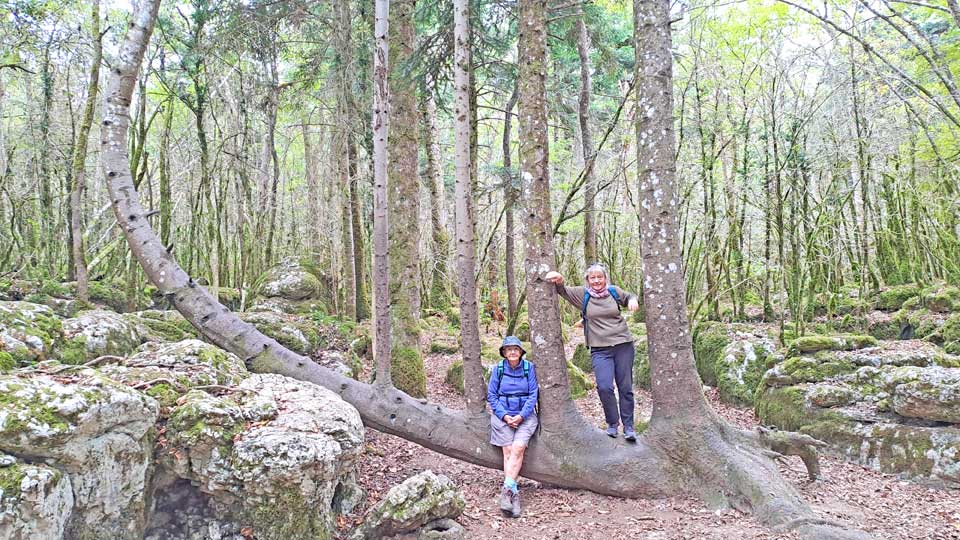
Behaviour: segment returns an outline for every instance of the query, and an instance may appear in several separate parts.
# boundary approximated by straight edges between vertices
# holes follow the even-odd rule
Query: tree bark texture
[[[388,175],[390,186],[388,194],[390,219],[396,226],[390,227],[390,289],[392,341],[393,349],[399,354],[398,361],[404,356],[420,356],[418,324],[421,304],[419,249],[420,223],[420,188],[418,170],[418,111],[414,78],[409,73],[415,45],[415,32],[413,18],[416,0],[392,0],[390,7],[390,55],[389,62],[390,118]],[[401,374],[394,372],[395,383],[401,388],[405,387],[397,377]]]
[[[377,367],[377,386],[392,386],[391,371],[391,326],[389,285],[390,281],[388,205],[388,173],[387,169],[389,116],[388,55],[389,0],[375,0],[373,83],[374,89],[372,126],[373,130],[374,210],[374,230],[373,234],[374,250],[373,272],[374,280],[373,296],[374,318],[374,355]]]
[[[475,273],[476,263],[475,231],[472,205],[473,189],[471,176],[472,164],[471,139],[472,127],[470,71],[471,55],[471,36],[469,0],[454,0],[454,35],[455,57],[454,70],[455,174],[456,184],[455,205],[458,285],[465,399],[468,413],[482,416],[485,410],[486,396],[482,366],[480,361],[481,345],[479,333],[479,319]]]
[[[577,48],[580,62],[581,84],[578,103],[578,119],[580,128],[582,152],[584,167],[584,250],[585,263],[589,265],[597,261],[597,238],[594,208],[596,189],[594,181],[593,168],[594,160],[590,158],[594,151],[590,121],[590,109],[592,86],[592,80],[590,56],[590,38],[586,24],[586,15],[581,11],[577,20],[578,39]]]
[[[429,298],[430,306],[435,310],[445,310],[449,305],[447,266],[450,239],[446,227],[446,201],[436,115],[436,102],[431,89],[427,87],[424,91],[423,102],[424,146],[426,150],[426,162],[425,179],[431,198],[431,237],[433,260],[430,275],[430,293]]]
[[[502,141],[502,157],[504,185],[505,225],[505,253],[504,268],[508,305],[508,318],[512,321],[516,319],[518,307],[515,257],[516,253],[515,236],[515,208],[517,200],[517,191],[513,169],[511,145],[513,111],[519,98],[519,87],[515,81],[513,90],[504,110],[504,115]]]
[[[100,19],[99,0],[93,0],[91,8],[91,23],[90,30],[93,43],[93,51],[83,115],[77,134],[72,163],[72,175],[73,183],[70,195],[70,206],[72,210],[70,217],[70,223],[74,272],[74,276],[77,282],[77,299],[84,302],[89,300],[88,289],[89,282],[84,250],[82,221],[83,213],[83,195],[85,188],[86,157],[89,133],[92,125],[98,91],[99,74],[102,52],[102,36],[100,32]]]
[[[772,463],[751,450],[760,446],[756,439],[717,422],[713,416],[689,414],[676,417],[660,409],[659,417],[634,446],[608,437],[587,425],[569,400],[569,389],[556,372],[566,373],[559,339],[545,331],[560,333],[555,290],[537,279],[552,256],[549,213],[539,229],[532,231],[527,266],[531,302],[542,308],[531,310],[532,341],[538,365],[543,368],[543,429],[527,450],[522,475],[560,486],[586,488],[604,494],[637,497],[659,497],[680,493],[710,494],[756,512],[770,525],[799,530],[805,538],[866,538],[862,534],[825,523],[800,504],[794,491],[779,478]],[[378,384],[369,385],[344,377],[282,347],[225,308],[181,268],[152,231],[132,182],[125,147],[133,86],[156,16],[159,0],[141,4],[121,48],[110,82],[104,116],[101,156],[109,192],[118,224],[147,276],[186,318],[214,343],[241,357],[252,371],[281,374],[325,386],[355,406],[368,427],[396,435],[458,459],[494,468],[502,466],[501,452],[487,443],[488,420],[417,400],[389,386],[389,362],[379,358]],[[542,207],[547,185],[543,62],[545,58],[544,1],[521,3],[522,42],[534,51],[521,55],[521,132],[526,135],[522,152],[528,217]],[[655,37],[638,56],[641,62],[656,61],[657,68],[644,72],[658,103],[670,103],[669,38],[666,0],[651,7],[649,0],[637,0],[640,34],[653,32]],[[383,157],[386,147],[384,107],[386,103],[386,1],[377,2],[377,25],[375,146]],[[676,220],[668,202],[673,190],[672,163],[658,161],[657,156],[672,155],[672,147],[649,157],[653,174],[664,174],[666,197],[654,212],[664,221]],[[692,371],[692,357],[678,359],[664,347],[660,336],[654,355],[654,376],[662,386],[671,369]],[[668,109],[646,111],[655,120],[654,147],[663,147],[672,140]],[[671,312],[677,305],[653,308],[648,303],[648,318]],[[652,299],[664,303],[675,297],[664,291]],[[674,331],[681,320],[674,318],[663,324]],[[380,236],[383,258],[387,258],[385,234]],[[382,188],[378,212],[387,209]],[[378,266],[378,276],[386,276],[387,265]],[[653,283],[667,283],[672,277],[666,274]],[[679,405],[691,403],[697,408],[697,400],[681,399]],[[385,188],[385,167],[377,179]],[[666,420],[671,420],[676,430],[665,430]],[[379,280],[378,293],[386,289],[384,280]],[[655,399],[664,400],[662,391],[655,393]],[[389,329],[389,319],[377,318]],[[649,241],[658,245],[657,235]]]
[[[355,245],[352,206],[352,191],[349,148],[353,125],[353,110],[350,83],[351,77],[349,72],[352,68],[352,24],[349,0],[337,0],[337,31],[334,37],[335,54],[337,58],[336,68],[337,108],[337,127],[334,148],[337,175],[340,194],[343,199],[341,206],[341,254],[340,268],[343,273],[342,285],[343,295],[343,312],[352,320],[359,320],[357,312],[358,299],[357,290],[358,279],[354,245]]]

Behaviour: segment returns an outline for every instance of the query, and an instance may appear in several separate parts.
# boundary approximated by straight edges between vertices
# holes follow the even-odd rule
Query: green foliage
[[[567,371],[570,390],[570,397],[573,399],[578,399],[586,395],[588,391],[593,389],[594,385],[590,381],[585,375],[583,371],[579,368],[571,361],[567,361]]]
[[[76,365],[82,364],[86,362],[88,353],[86,345],[86,337],[79,335],[65,341],[59,353],[60,361],[65,364]]]

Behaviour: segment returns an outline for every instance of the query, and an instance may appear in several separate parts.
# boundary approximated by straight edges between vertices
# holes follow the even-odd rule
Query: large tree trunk
[[[650,40],[638,41],[638,64],[644,64],[641,92],[654,100],[639,128],[649,137],[640,152],[651,160],[643,180],[651,210],[641,217],[659,235],[649,237],[650,264],[667,263],[652,270],[646,290],[648,320],[664,326],[650,336],[656,402],[651,427],[633,446],[608,437],[585,423],[568,397],[555,289],[539,279],[553,259],[549,213],[530,235],[526,272],[530,291],[534,355],[542,370],[543,430],[527,450],[522,475],[557,485],[584,488],[607,494],[635,497],[655,497],[683,493],[711,496],[757,512],[767,524],[799,530],[805,538],[862,538],[866,536],[826,524],[800,503],[794,490],[780,479],[771,460],[759,457],[753,438],[718,421],[705,403],[694,371],[683,304],[683,287],[676,248],[676,206],[673,164],[668,13],[666,0],[637,0],[638,36],[649,35]],[[323,385],[355,406],[368,427],[397,435],[450,456],[494,468],[502,466],[501,452],[487,443],[488,422],[483,416],[450,410],[415,399],[389,386],[389,357],[379,356],[377,384],[369,385],[346,378],[284,348],[224,308],[182,270],[151,230],[131,179],[125,144],[131,88],[156,17],[159,0],[152,0],[139,8],[118,56],[105,107],[101,156],[115,215],[135,255],[153,283],[206,338],[242,358],[252,371],[276,373]],[[522,176],[530,191],[527,213],[548,206],[547,158],[544,85],[546,37],[544,19],[545,1],[521,2],[521,131],[524,135]],[[377,249],[377,354],[389,354],[389,320],[384,312],[386,287],[385,167],[386,133],[386,0],[377,0],[374,120]],[[675,338],[682,343],[678,350],[670,345]],[[670,239],[667,245],[658,244],[657,237]]]
[[[383,388],[392,387],[391,368],[391,332],[389,282],[389,270],[388,177],[387,173],[389,116],[388,112],[389,96],[388,76],[389,70],[389,54],[388,28],[389,0],[375,0],[375,12],[374,35],[375,45],[373,66],[374,70],[373,79],[374,93],[372,126],[373,130],[374,212],[374,256],[373,271],[374,277],[373,300],[374,326],[374,355],[376,363],[376,385]]]
[[[93,0],[91,10],[91,25],[90,30],[94,45],[83,117],[79,128],[73,156],[72,171],[73,183],[70,196],[70,206],[71,210],[70,221],[74,274],[77,284],[77,298],[83,302],[88,301],[88,275],[84,251],[82,222],[83,212],[83,193],[85,189],[85,172],[88,137],[92,124],[98,91],[99,73],[102,51],[102,36],[100,32],[100,20],[99,0]]]
[[[424,369],[419,340],[420,336],[419,326],[421,299],[419,243],[420,229],[420,188],[418,170],[418,111],[414,79],[409,73],[415,45],[415,32],[413,18],[416,0],[392,0],[390,7],[389,109],[390,125],[388,140],[388,174],[390,188],[388,194],[390,220],[401,225],[390,228],[390,307],[393,358],[393,382],[398,388],[418,397],[424,397],[426,393]]]
[[[456,183],[455,206],[458,285],[465,397],[468,414],[484,417],[486,393],[480,356],[481,348],[478,323],[479,319],[475,273],[475,229],[472,202],[473,197],[471,144],[472,140],[470,67],[471,61],[471,37],[469,0],[454,0],[454,29],[455,63],[454,67],[455,175]]]
[[[359,320],[357,310],[358,303],[357,290],[358,279],[354,248],[355,244],[351,198],[352,186],[350,157],[349,153],[353,115],[352,99],[349,72],[352,68],[352,46],[351,31],[352,25],[349,0],[337,0],[337,28],[334,38],[336,61],[337,107],[337,125],[333,148],[334,160],[338,177],[339,190],[343,201],[341,205],[341,248],[342,258],[340,268],[343,274],[343,311],[346,316],[354,320]]]

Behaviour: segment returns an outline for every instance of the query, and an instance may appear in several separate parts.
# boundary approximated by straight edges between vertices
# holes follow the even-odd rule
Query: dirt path
[[[678,498],[659,500],[629,500],[609,497],[582,490],[556,489],[523,478],[520,483],[524,514],[519,520],[501,517],[496,499],[502,479],[501,472],[464,463],[422,448],[396,437],[367,430],[367,454],[360,467],[360,481],[368,495],[364,510],[381,498],[388,489],[426,468],[446,475],[459,485],[467,500],[467,510],[460,520],[473,540],[576,539],[723,540],[794,539],[796,534],[774,534],[751,518],[736,511],[712,512],[697,500]],[[782,470],[822,517],[843,520],[875,534],[877,539],[898,540],[933,540],[960,539],[960,490],[933,490],[826,456],[821,459],[823,479],[810,484],[799,458],[793,458]],[[426,357],[429,400],[459,409],[463,399],[443,382],[447,368],[459,356],[434,354]],[[719,402],[715,390],[707,394],[719,414],[732,423],[746,427],[758,424],[752,411],[734,408]],[[602,425],[602,414],[594,391],[576,402],[583,415]],[[649,417],[651,408],[650,393],[636,389],[638,418]]]

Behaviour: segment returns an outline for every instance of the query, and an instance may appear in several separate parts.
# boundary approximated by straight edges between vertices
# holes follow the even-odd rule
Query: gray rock
[[[817,384],[808,389],[807,394],[807,398],[815,405],[826,408],[845,406],[858,401],[861,397],[859,393],[846,387],[830,384]]]
[[[237,386],[240,391],[219,398],[196,390],[186,394],[171,413],[167,426],[167,440],[171,450],[164,459],[177,476],[187,479],[209,498],[211,505],[222,520],[256,525],[257,538],[326,538],[334,531],[334,513],[352,508],[359,500],[360,492],[355,479],[355,464],[362,452],[363,428],[358,412],[335,394],[319,386],[275,375],[253,375]]]
[[[313,354],[321,343],[320,336],[315,327],[299,318],[270,312],[239,313],[240,318],[256,326],[261,332],[277,341],[289,349],[297,353],[309,356]]]
[[[261,277],[261,283],[257,293],[262,296],[283,298],[289,300],[301,300],[311,298],[319,298],[321,284],[318,279],[293,260],[286,260],[267,271],[265,275]]]
[[[17,362],[24,364],[44,360],[50,356],[53,350],[62,339],[62,328],[52,309],[46,306],[22,301],[0,302],[0,352],[10,353]]]
[[[0,500],[0,538],[7,540],[56,540],[63,537],[74,503],[72,487],[68,476],[53,468],[43,465],[11,464],[0,467]]]
[[[893,410],[901,416],[953,423],[960,423],[960,368],[949,368],[932,367],[920,369],[915,380],[894,385],[891,400]]]
[[[63,325],[64,336],[66,341],[65,350],[78,351],[77,357],[64,358],[72,363],[79,363],[84,359],[89,360],[104,355],[114,355],[123,356],[133,352],[144,340],[136,325],[127,320],[124,316],[110,311],[95,310],[81,313],[78,317],[64,320]],[[85,358],[80,358],[78,354],[82,354]]]
[[[463,495],[449,478],[427,470],[407,479],[402,483],[390,489],[385,497],[369,513],[365,522],[352,536],[352,540],[373,539],[415,531],[427,523],[444,518],[455,518],[463,512],[466,503]]]
[[[121,540],[142,538],[145,519],[145,483],[153,452],[153,427],[158,417],[158,406],[156,401],[136,391],[100,376],[91,369],[80,371],[80,382],[65,383],[48,376],[17,377],[9,376],[0,377],[0,450],[32,459],[53,462],[58,470],[68,473],[73,509],[64,536],[71,538],[108,538]],[[52,477],[47,484],[57,484]]]

